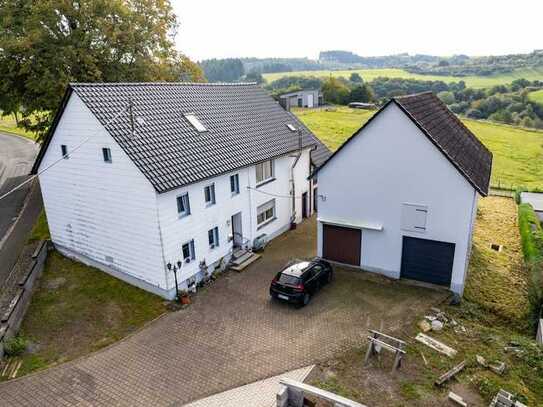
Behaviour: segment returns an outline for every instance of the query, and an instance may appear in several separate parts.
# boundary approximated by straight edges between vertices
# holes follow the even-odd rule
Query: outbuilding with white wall
[[[319,182],[318,255],[329,260],[382,274],[392,278],[404,278],[449,287],[451,291],[462,295],[467,271],[478,197],[487,195],[492,163],[492,154],[460,120],[431,92],[392,99],[312,174]]]

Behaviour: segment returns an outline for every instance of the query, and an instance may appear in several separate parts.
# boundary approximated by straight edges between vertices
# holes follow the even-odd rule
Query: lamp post
[[[173,270],[172,269],[172,264],[170,263],[167,264],[168,271],[169,270],[173,271],[175,282],[176,300],[179,301],[179,292],[178,288],[177,271],[181,269],[181,265],[182,265],[181,261],[177,261],[177,262],[178,263],[173,265]]]

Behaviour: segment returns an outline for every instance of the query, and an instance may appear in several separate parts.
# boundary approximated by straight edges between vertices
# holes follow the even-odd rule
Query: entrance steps
[[[237,249],[239,250],[234,251],[230,265],[230,269],[239,272],[243,270],[248,266],[262,257],[258,254],[256,254],[251,251],[241,249]]]

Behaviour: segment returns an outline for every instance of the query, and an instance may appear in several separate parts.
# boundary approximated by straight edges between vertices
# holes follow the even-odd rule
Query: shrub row
[[[543,229],[540,222],[531,205],[524,203],[519,205],[518,214],[519,226],[522,244],[523,253],[529,277],[529,284],[530,318],[531,325],[535,328],[540,317],[543,303]]]

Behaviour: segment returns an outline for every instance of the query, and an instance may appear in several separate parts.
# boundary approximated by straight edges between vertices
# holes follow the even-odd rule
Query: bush
[[[27,342],[23,337],[19,336],[14,337],[9,339],[4,342],[4,351],[6,355],[12,357],[21,355],[26,350]]]
[[[527,204],[520,204],[518,211],[519,228],[521,237],[523,253],[529,275],[528,297],[530,304],[530,319],[531,325],[535,328],[540,317],[541,310],[543,303],[543,229],[531,205]]]

